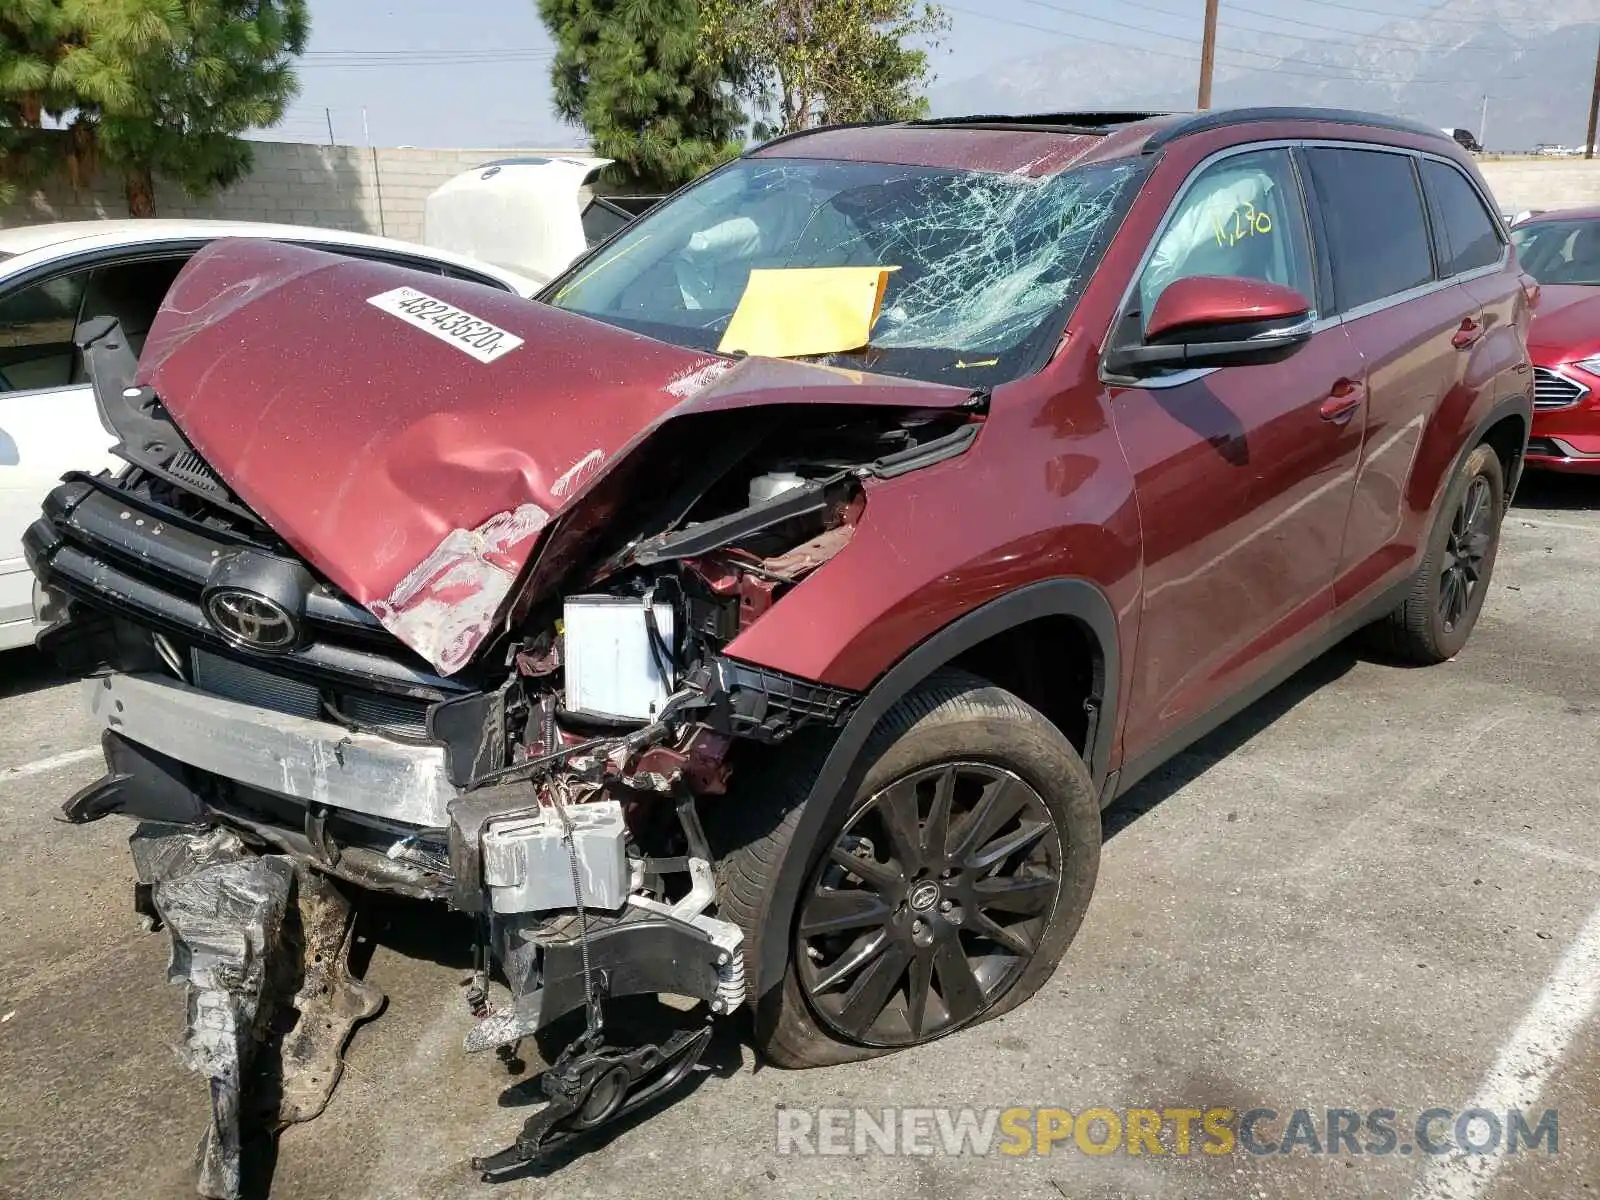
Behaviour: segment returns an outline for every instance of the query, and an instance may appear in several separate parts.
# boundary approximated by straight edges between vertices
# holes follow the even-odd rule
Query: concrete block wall
[[[297,143],[254,142],[255,166],[241,182],[204,200],[193,199],[171,184],[157,181],[157,215],[167,217],[212,217],[324,226],[420,241],[425,197],[455,174],[496,158],[582,152],[577,150],[368,148]],[[1509,157],[1482,159],[1481,168],[1503,210],[1600,204],[1600,160]],[[120,182],[104,175],[90,188],[75,190],[60,180],[0,210],[0,227],[46,221],[115,218],[127,215]]]
[[[237,184],[199,201],[172,184],[157,180],[157,217],[223,218],[321,226],[417,241],[421,240],[425,197],[454,175],[496,158],[583,152],[575,150],[371,148],[294,143],[254,142],[254,169]],[[127,215],[120,182],[104,172],[91,187],[75,190],[60,179],[0,210],[0,227],[52,221],[121,218]]]
[[[1508,157],[1482,160],[1479,165],[1502,209],[1515,212],[1527,209],[1548,209],[1600,204],[1600,158],[1589,160],[1577,158]]]

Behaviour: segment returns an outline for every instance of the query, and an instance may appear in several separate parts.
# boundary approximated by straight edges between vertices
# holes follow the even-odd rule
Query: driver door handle
[[[1454,347],[1458,349],[1465,349],[1470,347],[1478,341],[1484,332],[1484,328],[1481,322],[1470,316],[1462,320],[1457,330],[1453,335],[1451,340]]]
[[[1364,400],[1366,392],[1363,383],[1343,377],[1337,382],[1319,408],[1319,415],[1323,420],[1342,425],[1351,419]]]

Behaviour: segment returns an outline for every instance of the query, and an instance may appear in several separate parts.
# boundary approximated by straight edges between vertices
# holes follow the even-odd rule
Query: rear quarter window
[[[1455,275],[1493,265],[1499,261],[1503,251],[1503,244],[1497,226],[1476,189],[1455,166],[1430,159],[1422,161],[1422,173],[1435,216],[1435,231],[1443,275]]]
[[[1433,278],[1433,263],[1427,223],[1411,157],[1403,153],[1320,147],[1307,150],[1307,159],[1327,239],[1337,310],[1347,311],[1427,283]]]

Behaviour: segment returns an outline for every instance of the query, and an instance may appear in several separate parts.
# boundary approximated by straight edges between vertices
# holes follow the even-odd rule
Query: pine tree
[[[739,152],[738,132],[744,119],[718,64],[705,60],[699,51],[700,27],[697,0],[539,0],[539,12],[557,47],[551,71],[555,108],[564,119],[582,125],[589,133],[595,154],[617,160],[614,176],[634,187],[650,191],[670,190]]]
[[[61,55],[56,78],[77,101],[70,123],[88,152],[122,175],[129,212],[134,216],[153,216],[155,176],[172,180],[196,197],[239,179],[251,165],[251,147],[238,135],[275,124],[298,89],[290,58],[303,51],[310,30],[306,0],[62,0],[74,44]]]
[[[170,179],[195,196],[238,180],[251,164],[250,146],[238,135],[277,123],[297,88],[290,60],[304,49],[308,33],[306,0],[0,0],[0,202],[11,199],[19,184],[31,184],[63,168],[76,186],[83,184],[103,165],[121,174],[130,215],[153,216],[155,177]]]
[[[56,77],[60,60],[67,47],[68,26],[60,0],[0,0],[0,203],[10,203],[20,184],[30,184],[62,166],[60,141],[45,131],[45,118],[58,118],[71,104],[71,95],[60,87]],[[76,169],[76,157],[68,156],[68,169]]]

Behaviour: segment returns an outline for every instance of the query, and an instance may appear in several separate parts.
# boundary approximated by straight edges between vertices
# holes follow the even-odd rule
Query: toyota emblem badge
[[[286,609],[274,601],[255,593],[231,588],[220,588],[211,592],[206,598],[206,612],[211,622],[228,641],[242,648],[264,651],[284,650],[294,645],[298,637],[295,621]]]

